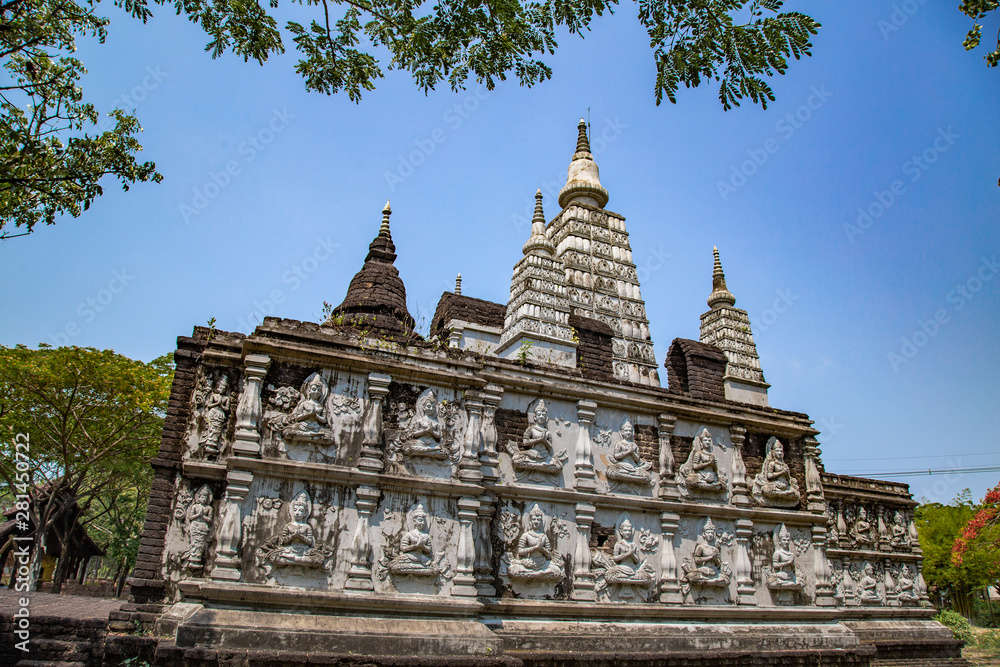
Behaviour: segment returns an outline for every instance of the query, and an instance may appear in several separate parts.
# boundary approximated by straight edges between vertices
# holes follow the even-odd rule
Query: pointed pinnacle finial
[[[587,124],[585,119],[581,118],[578,127],[578,138],[576,150],[577,153],[583,152],[590,153],[590,148],[589,139],[587,133]]]
[[[387,199],[386,204],[382,211],[383,215],[381,226],[379,231],[379,235],[390,235],[389,221],[391,213],[390,201]]]
[[[455,288],[454,292],[457,296],[462,294],[461,288],[462,282],[462,278],[461,273],[458,273],[456,279]]]
[[[726,286],[725,277],[721,264],[718,248],[713,246],[714,265],[713,270],[713,290],[708,299],[708,304],[713,310],[723,306],[727,306],[731,307],[735,305],[736,299]]]
[[[535,206],[532,223],[541,222],[544,227],[545,221],[542,202],[543,198],[542,191],[538,189],[535,196]]]
[[[535,196],[536,202],[532,222],[532,228],[531,235],[523,247],[523,253],[526,255],[533,250],[540,250],[550,255],[554,254],[555,248],[551,241],[547,237],[545,229],[545,219],[542,202],[543,198],[542,191],[538,189]]]

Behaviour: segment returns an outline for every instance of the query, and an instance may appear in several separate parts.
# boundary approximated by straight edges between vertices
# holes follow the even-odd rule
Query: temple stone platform
[[[327,322],[313,323],[269,317],[249,336],[198,327],[178,342],[176,372],[129,603],[111,615],[111,633],[145,627],[144,655],[155,664],[266,664],[789,665],[960,664],[960,644],[931,617],[909,491],[905,485],[833,474],[823,466],[818,432],[808,415],[772,407],[748,317],[729,290],[717,248],[714,252],[707,312],[690,324],[700,339],[674,338],[666,353],[663,387],[623,215],[610,211],[582,123],[558,214],[548,221],[538,192],[531,233],[512,272],[510,302],[501,305],[461,294],[461,283],[441,298],[429,335],[415,334],[391,234],[389,204],[360,269]]]

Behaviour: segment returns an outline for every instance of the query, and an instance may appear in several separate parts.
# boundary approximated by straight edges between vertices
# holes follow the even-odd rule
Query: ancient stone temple
[[[685,287],[708,292],[708,311],[701,317],[700,340],[674,339],[665,358],[666,388],[661,383],[624,217],[610,211],[582,122],[558,212],[547,221],[539,192],[531,233],[514,265],[508,304],[491,303],[455,292],[442,294],[427,338],[415,334],[396,260],[388,204],[361,268],[326,323],[267,318],[250,336],[200,329],[178,341],[176,373],[130,604],[112,618],[122,627],[140,620],[159,637],[153,662],[239,665],[361,660],[358,664],[653,665],[922,665],[955,664],[959,644],[931,618],[907,486],[825,472],[813,423],[807,415],[771,407],[749,319],[726,284],[718,250],[704,283]]]

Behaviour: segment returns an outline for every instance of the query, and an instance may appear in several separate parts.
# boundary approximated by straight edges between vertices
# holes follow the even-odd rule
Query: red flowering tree
[[[963,527],[952,548],[951,557],[952,563],[957,567],[971,568],[982,574],[986,581],[1000,590],[1000,525],[1000,484],[988,492],[974,515]]]

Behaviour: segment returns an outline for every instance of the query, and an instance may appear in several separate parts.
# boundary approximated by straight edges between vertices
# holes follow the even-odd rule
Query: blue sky
[[[147,360],[173,349],[176,337],[215,316],[219,329],[246,330],[265,314],[315,321],[325,300],[338,305],[377,231],[385,199],[391,198],[399,268],[415,319],[427,320],[460,271],[465,294],[505,303],[536,188],[542,188],[549,219],[574,147],[578,119],[590,112],[596,157],[612,210],[625,215],[659,361],[675,337],[695,338],[711,285],[712,245],[719,246],[730,289],[750,316],[773,406],[808,413],[817,421],[827,469],[845,474],[1000,465],[998,390],[1000,299],[1000,152],[1000,73],[960,46],[970,23],[951,3],[877,1],[866,3],[798,3],[824,24],[810,58],[792,63],[788,74],[771,80],[778,99],[765,111],[751,105],[724,113],[714,86],[680,91],[678,104],[654,105],[652,55],[631,3],[596,22],[584,41],[563,34],[556,56],[546,58],[554,79],[527,90],[510,80],[491,92],[473,82],[466,91],[421,93],[404,74],[390,72],[360,104],[305,91],[290,52],[261,67],[232,56],[211,60],[199,29],[161,6],[146,27],[101,4],[112,20],[106,45],[80,40],[78,55],[90,68],[83,90],[104,111],[126,96],[142,122],[143,158],[155,161],[165,180],[123,192],[112,180],[89,212],[0,245],[0,344],[84,344]],[[916,497],[946,502],[967,486],[978,499],[1000,476],[990,473],[903,477]]]

